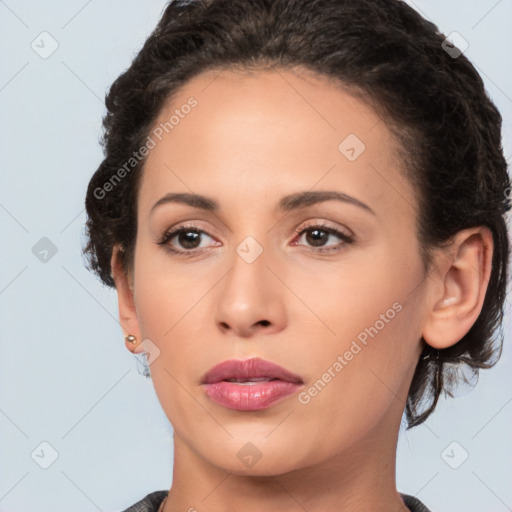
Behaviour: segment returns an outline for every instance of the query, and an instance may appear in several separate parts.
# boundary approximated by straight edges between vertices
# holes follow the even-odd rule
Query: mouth
[[[293,383],[303,383],[302,379],[297,375],[274,363],[273,363],[257,357],[243,360],[235,359],[227,360],[211,368],[203,377],[201,383],[204,384],[211,384],[223,381],[249,384],[257,382],[278,380]]]
[[[234,359],[223,362],[209,370],[204,376],[201,383],[204,387],[206,396],[218,404],[230,409],[245,411],[265,409],[296,392],[305,383],[299,376],[271,362],[258,358],[243,360]]]
[[[233,382],[244,385],[253,385],[259,382],[268,382],[278,380],[280,379],[271,379],[263,377],[260,378],[253,378],[245,380],[246,379],[225,379],[222,381],[229,382]]]

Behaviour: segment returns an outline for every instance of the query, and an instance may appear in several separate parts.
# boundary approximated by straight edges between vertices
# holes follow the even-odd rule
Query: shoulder
[[[418,499],[410,495],[399,493],[402,498],[405,504],[409,509],[412,512],[430,512],[430,510]]]
[[[121,512],[157,512],[159,507],[163,500],[167,495],[169,491],[155,491],[145,496],[143,499],[142,499],[123,511]]]

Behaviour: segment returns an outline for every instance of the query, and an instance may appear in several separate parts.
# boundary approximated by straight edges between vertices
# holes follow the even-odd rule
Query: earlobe
[[[439,271],[433,279],[431,298],[422,334],[425,341],[434,348],[443,349],[453,345],[465,336],[477,319],[481,311],[490,278],[492,266],[493,243],[492,234],[488,228],[484,227],[466,229],[458,233],[447,251],[450,256],[446,259],[446,252],[441,255],[438,262]]]
[[[118,296],[118,306],[120,323],[122,327],[125,338],[125,346],[132,353],[138,344],[126,340],[126,336],[131,335],[140,340],[140,331],[137,314],[135,307],[133,285],[130,276],[123,266],[121,255],[121,248],[116,245],[113,250],[111,260],[111,265],[112,273],[115,283]]]

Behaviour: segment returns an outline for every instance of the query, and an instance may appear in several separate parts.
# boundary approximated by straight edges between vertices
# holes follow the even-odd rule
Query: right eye
[[[201,251],[195,251],[198,249],[202,249],[209,246],[203,243],[204,236],[214,239],[203,230],[196,226],[179,226],[176,229],[166,232],[157,243],[162,246],[171,253],[187,256],[191,256]],[[176,247],[176,245],[181,246],[181,249]]]

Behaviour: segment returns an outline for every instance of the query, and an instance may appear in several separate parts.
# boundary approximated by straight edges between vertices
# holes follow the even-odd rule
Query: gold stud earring
[[[137,338],[135,336],[131,335],[127,335],[126,334],[125,339],[127,342],[135,344],[137,340]]]

